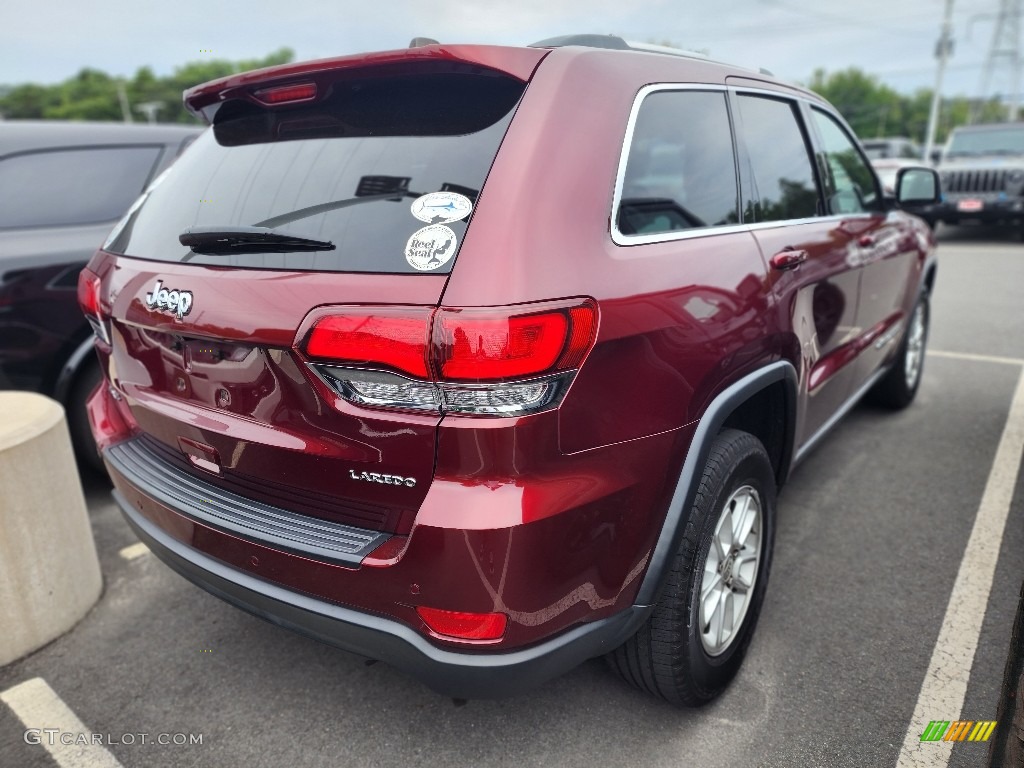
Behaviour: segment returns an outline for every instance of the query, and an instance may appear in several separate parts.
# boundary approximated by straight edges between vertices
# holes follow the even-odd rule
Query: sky
[[[93,0],[87,2],[0,0],[0,84],[59,82],[86,66],[129,77],[141,66],[149,66],[159,75],[170,74],[177,65],[206,57],[234,59],[257,58],[288,45],[300,60],[405,47],[412,37],[423,36],[449,42],[521,45],[556,35],[591,32],[619,35],[631,41],[664,42],[707,52],[716,59],[754,68],[764,67],[787,80],[806,84],[817,67],[832,71],[857,66],[903,93],[935,85],[935,43],[939,36],[944,0],[655,0],[289,0],[233,2],[207,0]],[[954,51],[942,89],[945,94],[979,95],[983,66],[993,35],[999,0],[954,0]],[[988,94],[1009,92],[1009,73],[1004,70],[993,75]]]

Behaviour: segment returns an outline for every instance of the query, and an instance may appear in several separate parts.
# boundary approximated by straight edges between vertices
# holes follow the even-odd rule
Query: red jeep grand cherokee
[[[904,171],[896,200],[886,199],[849,128],[821,98],[763,75],[690,56],[640,50],[615,37],[583,36],[549,40],[527,48],[435,45],[290,65],[229,77],[187,91],[185,103],[212,125],[138,201],[91,261],[79,287],[107,379],[89,402],[93,428],[128,523],[161,559],[202,588],[267,620],[406,670],[439,691],[461,697],[499,696],[527,689],[601,653],[633,684],[679,704],[698,704],[717,695],[736,672],[752,636],[769,577],[777,490],[798,460],[868,389],[895,408],[909,404],[920,381],[934,268],[931,233],[898,207],[935,202],[938,181],[929,169]]]

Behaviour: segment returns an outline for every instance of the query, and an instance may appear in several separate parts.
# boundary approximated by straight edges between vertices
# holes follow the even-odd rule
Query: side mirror
[[[930,160],[933,165],[937,165],[941,161],[942,155],[942,148],[934,148],[930,154]]]
[[[931,169],[920,167],[910,167],[899,170],[896,177],[895,194],[897,204],[902,208],[910,210],[937,203],[941,201],[941,189],[940,180],[937,172]]]

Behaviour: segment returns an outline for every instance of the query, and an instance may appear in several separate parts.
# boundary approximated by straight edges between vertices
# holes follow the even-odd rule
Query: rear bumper
[[[609,652],[626,640],[640,627],[650,610],[636,605],[606,618],[575,627],[554,638],[528,648],[504,653],[463,653],[437,648],[404,624],[345,607],[281,587],[220,562],[172,538],[133,507],[117,489],[113,493],[125,517],[140,539],[166,564],[202,589],[262,619],[356,654],[383,661],[415,677],[439,693],[460,698],[495,698],[522,693],[575,667],[584,660]]]

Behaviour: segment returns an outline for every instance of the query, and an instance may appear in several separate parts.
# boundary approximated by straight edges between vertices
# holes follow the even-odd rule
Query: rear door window
[[[738,189],[732,137],[725,94],[721,92],[660,90],[650,93],[643,101],[637,114],[623,176],[619,204],[615,220],[620,233],[627,236],[654,235],[738,223]]]
[[[738,130],[745,150],[743,156],[744,179],[744,222],[765,222],[814,217],[818,212],[819,196],[811,157],[796,110],[796,105],[792,101],[741,93],[737,96]]]
[[[0,229],[98,224],[113,221],[122,216],[146,185],[162,150],[161,146],[120,146],[116,147],[86,147],[23,153],[0,159]]]
[[[106,246],[111,251],[140,258],[225,266],[292,270],[394,273],[449,273],[488,172],[526,84],[514,78],[474,67],[473,71],[422,72],[415,74],[350,76],[332,85],[329,96],[312,104],[268,109],[247,101],[227,102],[215,116],[213,129],[199,137],[116,230]],[[179,243],[179,235],[189,228],[261,227],[334,246],[330,250],[197,254]]]

